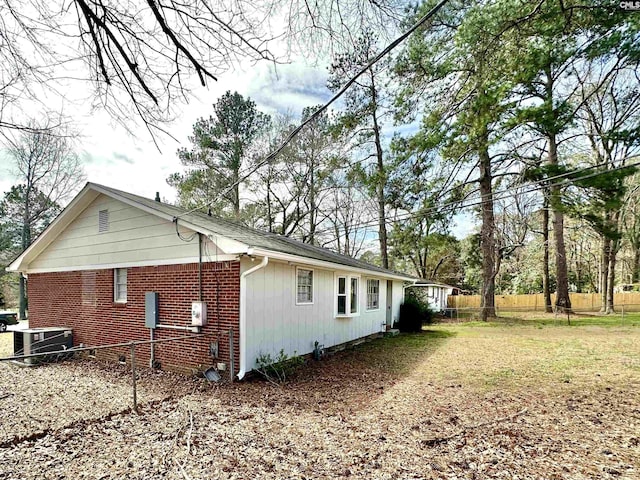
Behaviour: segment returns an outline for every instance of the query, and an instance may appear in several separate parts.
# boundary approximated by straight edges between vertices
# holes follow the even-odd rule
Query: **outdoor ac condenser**
[[[36,328],[23,330],[14,332],[14,356],[18,356],[67,350],[73,348],[72,329],[65,327],[46,327],[44,328]],[[49,358],[45,357],[31,357],[25,359],[25,363],[36,363]]]

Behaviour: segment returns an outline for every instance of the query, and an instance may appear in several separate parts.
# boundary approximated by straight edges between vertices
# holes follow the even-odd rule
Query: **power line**
[[[533,181],[518,185],[511,186],[492,195],[492,201],[497,201],[516,196],[512,191],[529,185],[532,187],[519,193],[523,194],[530,193],[543,188],[560,187],[571,184],[576,181],[584,180],[627,168],[632,168],[640,165],[640,161],[626,165],[615,167],[609,170],[596,172],[583,176],[572,178],[565,178],[572,175],[603,166],[601,165],[591,166],[538,180]],[[392,220],[387,220],[387,224],[392,224],[423,216],[429,213],[436,212],[444,212],[446,213],[455,209],[465,209],[481,205],[486,202],[483,200],[476,200],[470,203],[464,203],[467,199],[464,200],[451,202],[440,205],[422,209],[417,212],[409,212]],[[349,228],[359,228],[378,225],[377,219],[349,225]],[[316,230],[315,234],[320,234],[335,231],[335,228],[327,228],[323,230]],[[564,179],[559,182],[546,183],[554,179]],[[638,158],[636,156],[628,158]],[[343,228],[338,227],[339,231]]]
[[[568,186],[574,182],[603,175],[624,169],[640,166],[640,160],[633,163],[618,166],[605,171],[599,171],[577,177],[571,176],[603,167],[603,165],[594,165],[563,173],[537,180],[532,180],[523,184],[514,185],[492,194],[492,202],[514,197],[519,189],[530,187],[518,193],[527,194],[545,188]],[[470,197],[468,196],[460,201],[454,201],[420,210],[416,212],[409,212],[400,215],[393,219],[387,219],[387,224],[392,224],[424,216],[432,212],[445,213],[455,210],[469,208],[482,205],[485,201],[481,199],[466,203]],[[349,225],[348,229],[378,226],[378,220],[370,220]],[[315,230],[314,234],[321,234],[336,231],[335,227]],[[233,238],[240,239],[245,238],[249,239],[254,237],[240,235]],[[618,160],[622,161],[639,157],[635,155]],[[337,226],[338,231],[344,230],[345,227]],[[274,233],[263,232],[267,235],[279,235]]]
[[[442,0],[422,17],[408,30],[393,41],[371,60],[360,70],[325,104],[317,110],[298,126],[292,130],[282,143],[262,160],[249,169],[248,173],[241,173],[238,179],[226,189],[218,195],[218,198],[228,194],[237,186],[246,180],[253,173],[276,157],[298,134],[302,129],[315,120],[331,106],[335,102],[356,82],[358,78],[364,74],[372,67],[436,14],[449,0]],[[209,200],[201,205],[175,217],[176,220],[184,216],[211,205],[214,200]]]

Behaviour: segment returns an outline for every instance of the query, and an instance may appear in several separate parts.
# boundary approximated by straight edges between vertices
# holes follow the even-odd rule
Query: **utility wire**
[[[574,182],[603,175],[620,170],[640,166],[640,161],[615,167],[608,170],[595,172],[577,177],[571,176],[595,169],[603,167],[603,165],[594,165],[537,180],[532,180],[524,183],[511,186],[492,194],[492,202],[514,197],[517,193],[526,194],[545,188],[568,186]],[[481,199],[467,203],[470,195],[464,199],[430,207],[414,212],[409,212],[399,215],[393,219],[387,219],[387,224],[393,224],[424,216],[432,212],[445,213],[459,209],[465,209],[481,205],[487,201]],[[378,220],[369,220],[349,225],[348,229],[378,226]],[[314,231],[316,235],[336,231],[336,227],[332,227]],[[639,157],[635,155],[618,160],[622,161]],[[236,239],[247,238],[254,238],[249,236],[235,236]],[[345,227],[337,226],[338,231],[344,230]],[[515,192],[525,187],[530,187],[523,191]]]
[[[226,189],[218,195],[218,198],[222,197],[230,192],[237,186],[248,178],[253,173],[276,157],[298,134],[302,129],[315,120],[331,106],[336,101],[356,82],[358,78],[364,74],[372,67],[436,14],[449,0],[442,0],[422,17],[408,30],[393,41],[371,60],[360,70],[325,104],[317,110],[298,126],[292,130],[282,143],[262,160],[258,163],[249,169],[248,173],[241,173],[238,179]],[[194,212],[212,204],[214,200],[210,200],[190,210],[175,217],[174,221],[184,216]]]
[[[615,167],[605,171],[601,171],[578,177],[572,178],[564,178],[566,177],[597,168],[603,165],[591,166],[538,180],[533,181],[518,185],[514,185],[498,192],[495,192],[492,196],[492,201],[498,201],[515,196],[514,190],[520,189],[527,186],[532,187],[524,191],[518,193],[523,194],[530,193],[544,188],[568,186],[574,182],[607,174],[611,172],[633,167],[640,166],[640,161],[638,161],[627,165]],[[414,212],[408,212],[393,219],[388,219],[386,224],[392,224],[402,222],[413,218],[417,218],[433,212],[448,212],[457,209],[465,209],[481,205],[488,200],[475,200],[470,203],[465,203],[467,199],[460,201],[455,201],[431,207]],[[378,225],[378,220],[371,220],[350,225],[349,228],[359,228]],[[326,233],[335,231],[334,227],[321,230],[316,230],[316,234]],[[561,178],[561,181],[548,183],[551,180],[556,180]],[[337,227],[340,230],[345,227]],[[637,158],[637,156],[629,157],[630,158]]]

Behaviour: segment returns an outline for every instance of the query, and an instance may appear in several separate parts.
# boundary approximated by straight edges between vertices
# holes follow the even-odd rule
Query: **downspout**
[[[237,376],[239,380],[242,380],[245,375],[247,370],[246,347],[246,337],[245,333],[246,329],[246,278],[255,272],[267,266],[269,260],[269,256],[264,256],[260,264],[255,266],[241,274],[240,279],[240,307],[239,330],[240,362],[240,370]]]
[[[199,296],[199,301],[202,302],[203,300],[203,294],[202,271],[202,234],[198,232],[198,246],[199,250],[198,257],[198,274]]]

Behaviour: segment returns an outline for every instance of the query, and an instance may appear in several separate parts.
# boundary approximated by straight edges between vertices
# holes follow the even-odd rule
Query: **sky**
[[[304,107],[327,103],[333,94],[326,87],[328,71],[326,66],[310,66],[299,60],[290,64],[275,66],[266,62],[222,75],[207,87],[197,89],[188,104],[182,106],[180,113],[168,129],[177,141],[167,137],[158,137],[158,147],[154,143],[147,131],[141,128],[133,136],[122,127],[113,122],[106,112],[84,112],[81,106],[66,113],[75,119],[80,132],[78,147],[88,181],[101,184],[151,198],[158,192],[163,200],[173,201],[177,198],[175,189],[167,184],[166,180],[169,175],[183,170],[176,153],[179,147],[190,147],[188,140],[194,122],[199,118],[210,115],[213,103],[228,90],[236,91],[256,102],[258,109],[268,114],[289,113],[298,116]],[[0,192],[7,191],[15,182],[10,163],[6,157],[0,157]],[[467,215],[462,215],[455,218],[451,230],[459,239],[471,233],[473,226],[472,218]]]

